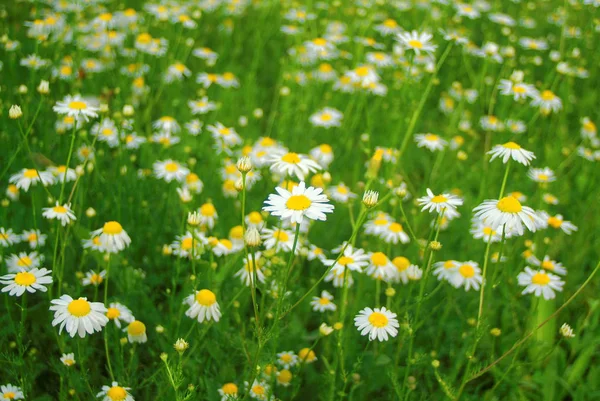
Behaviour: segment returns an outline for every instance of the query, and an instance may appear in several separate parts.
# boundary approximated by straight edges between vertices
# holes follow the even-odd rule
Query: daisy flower
[[[338,307],[331,301],[335,298],[330,293],[324,290],[322,292],[320,297],[313,297],[311,304],[313,308],[313,311],[320,312],[322,313],[328,311],[335,311]]]
[[[533,97],[537,95],[537,91],[533,85],[528,84],[521,82],[515,82],[511,80],[503,79],[499,82],[498,88],[502,95],[513,96],[513,99],[516,101],[529,97]]]
[[[289,369],[284,369],[276,372],[276,376],[277,384],[286,387],[290,386],[293,376]]]
[[[435,195],[428,187],[427,189],[427,195],[417,199],[419,206],[423,206],[421,210],[422,211],[428,210],[431,213],[435,212],[440,213],[445,210],[445,216],[453,214],[452,212],[456,211],[456,207],[463,204],[463,200],[458,196],[446,193],[443,193],[439,195]]]
[[[132,388],[119,386],[117,381],[113,381],[110,386],[102,386],[102,391],[97,394],[96,397],[102,397],[102,401],[134,401],[134,399],[129,392]]]
[[[13,175],[9,178],[9,182],[15,184],[18,189],[23,189],[26,193],[32,185],[37,185],[40,181],[44,187],[55,183],[55,178],[50,172],[35,170],[37,169],[29,169],[25,168],[18,173]]]
[[[368,266],[366,270],[366,274],[373,278],[380,280],[384,280],[391,279],[396,273],[396,268],[386,255],[382,252],[372,252],[369,256],[369,262]]]
[[[229,147],[237,145],[243,143],[241,138],[234,128],[226,127],[220,122],[217,122],[213,125],[208,125],[207,130],[212,134],[213,138],[217,143],[221,143]]]
[[[82,339],[86,334],[92,334],[95,332],[100,332],[104,326],[108,323],[108,319],[104,314],[108,311],[103,304],[99,302],[88,302],[85,296],[75,300],[70,296],[65,294],[59,298],[51,301],[50,311],[54,311],[54,318],[52,322],[52,326],[60,325],[59,330],[59,335],[65,327],[69,335],[73,338],[77,333]]]
[[[394,282],[402,282],[403,284],[407,284],[411,276],[413,276],[418,268],[416,265],[411,264],[408,258],[401,256],[393,258],[392,263],[395,267],[395,271],[391,279]]]
[[[53,105],[53,109],[56,113],[74,118],[78,121],[89,121],[90,118],[95,118],[98,116],[97,112],[99,109],[93,106],[79,95],[67,95],[62,101],[58,101],[54,107]]]
[[[555,181],[556,179],[554,172],[550,168],[546,167],[544,168],[531,168],[528,172],[528,177],[534,181],[540,183],[546,183]]]
[[[562,108],[562,103],[561,99],[557,96],[550,90],[545,90],[540,93],[535,95],[531,102],[531,106],[539,107],[542,114],[548,114],[551,112],[559,112]]]
[[[401,224],[396,222],[392,222],[383,228],[379,235],[379,236],[384,242],[389,243],[397,244],[399,242],[405,244],[410,242],[410,237],[406,233],[403,228]]]
[[[488,154],[492,155],[490,162],[497,158],[502,158],[503,163],[506,164],[510,158],[524,165],[528,166],[531,160],[535,159],[535,156],[533,152],[525,150],[519,145],[514,142],[508,142],[501,145],[495,145],[492,149]]]
[[[53,166],[48,169],[56,178],[57,182],[61,183],[66,182],[74,182],[77,178],[77,173],[75,169],[69,168],[63,165],[58,166]]]
[[[212,320],[218,322],[221,316],[221,313],[219,305],[216,299],[216,295],[211,291],[207,289],[202,289],[184,299],[184,303],[191,307],[184,313],[189,317],[193,319],[197,319],[199,323]]]
[[[537,231],[536,222],[540,220],[534,210],[526,206],[522,206],[520,202],[515,198],[510,195],[499,200],[486,200],[481,204],[474,208],[475,216],[490,226],[493,230],[497,230],[505,225],[507,230],[509,229],[522,236],[524,231],[523,225],[533,232]]]
[[[458,274],[458,268],[460,265],[460,263],[454,260],[447,260],[445,261],[441,261],[434,263],[433,268],[434,268],[433,273],[436,277],[440,280],[452,281],[455,275]]]
[[[146,327],[144,323],[138,320],[134,320],[130,322],[126,329],[129,343],[143,343],[147,342]]]
[[[120,329],[123,322],[128,324],[132,323],[135,319],[130,309],[123,305],[119,303],[111,303],[107,309],[106,316],[110,321],[114,321],[115,325]]]
[[[154,175],[160,179],[164,179],[168,183],[175,180],[182,183],[190,172],[190,170],[184,166],[177,162],[170,159],[168,159],[164,161],[156,161],[153,165]]]
[[[451,275],[448,281],[456,288],[464,287],[466,292],[472,288],[477,291],[484,280],[481,274],[481,270],[476,262],[470,261],[467,262],[458,262],[459,266],[457,267],[456,274]]]
[[[45,285],[48,285],[52,283],[52,272],[44,268],[40,269],[34,268],[27,271],[23,271],[16,273],[8,274],[0,277],[0,283],[7,285],[2,288],[1,292],[8,292],[10,296],[21,296],[26,291],[30,293],[34,293],[38,290],[44,292],[48,291]]]
[[[0,385],[0,396],[2,396],[2,400],[24,400],[25,398],[23,392],[21,388],[10,384]]]
[[[16,243],[20,242],[20,237],[14,233],[12,229],[5,229],[4,227],[0,227],[0,243],[3,247],[7,247]]]
[[[261,237],[264,245],[267,250],[274,249],[278,252],[282,250],[285,252],[291,252],[293,245],[294,234],[284,229],[269,229],[265,228],[262,232]]]
[[[199,219],[199,223],[201,226],[205,226],[212,230],[218,217],[216,209],[212,203],[205,203],[198,209]]]
[[[264,263],[262,258],[261,260],[261,252],[256,252],[254,255],[254,259],[256,262],[256,270],[255,272],[252,256],[244,257],[243,262],[244,266],[233,276],[239,277],[244,285],[249,287],[254,279],[255,274],[257,279],[261,283],[265,283],[265,276],[262,269]]]
[[[164,81],[167,83],[171,83],[175,81],[180,81],[185,78],[190,76],[191,72],[183,63],[177,62],[168,67],[167,71],[164,76]]]
[[[292,152],[278,151],[271,156],[269,160],[271,164],[270,169],[274,173],[284,177],[289,176],[294,176],[303,182],[305,176],[322,168],[319,164],[305,155]]]
[[[565,221],[562,215],[558,214],[554,216],[551,216],[547,213],[542,211],[539,216],[547,225],[552,227],[555,229],[561,229],[565,234],[570,235],[575,231],[579,230],[574,224],[569,221]]]
[[[331,198],[337,202],[346,203],[351,199],[357,198],[356,194],[350,191],[350,188],[342,182],[335,186],[328,189],[328,193]]]
[[[41,246],[45,245],[45,242],[48,235],[42,234],[40,230],[24,230],[21,236],[23,242],[28,242],[31,248],[34,249]]]
[[[389,337],[397,337],[399,324],[396,317],[397,315],[384,307],[372,309],[368,307],[360,311],[354,319],[355,325],[360,332],[361,335],[369,335],[369,340],[387,341]]]
[[[500,227],[500,232],[496,231],[489,225],[485,224],[482,220],[478,218],[474,218],[472,221],[472,225],[470,229],[470,232],[475,239],[482,239],[485,243],[490,242],[494,243],[501,241],[502,237],[501,231],[503,227]]]
[[[368,220],[364,225],[365,229],[365,234],[378,236],[384,233],[389,225],[393,222],[393,218],[386,213],[382,212],[378,212],[373,219]]]
[[[200,99],[188,101],[188,105],[193,115],[201,114],[205,114],[211,111],[216,110],[217,107],[215,103],[209,100],[208,97],[205,96]]]
[[[270,386],[266,383],[255,379],[251,386],[250,386],[248,382],[245,382],[245,385],[248,391],[250,397],[261,401],[265,401],[269,399],[270,395]]]
[[[519,285],[526,287],[522,292],[522,294],[534,293],[534,295],[538,297],[542,296],[547,300],[555,298],[555,291],[561,292],[565,283],[560,277],[550,273],[548,273],[543,269],[537,271],[532,269],[526,266],[524,271],[518,274],[517,278]]]
[[[345,285],[349,288],[353,286],[354,280],[350,270],[343,268],[337,268],[338,266],[336,263],[336,268],[330,269],[325,278],[325,282],[331,282],[335,288],[340,288]]]
[[[323,260],[323,265],[331,267],[338,275],[341,271],[342,275],[345,270],[362,272],[363,267],[369,266],[369,255],[367,255],[363,249],[356,249],[351,245],[347,245],[344,250],[343,254],[337,261],[334,259],[327,259]],[[334,250],[334,252],[340,252],[343,247],[343,244],[338,250]]]
[[[341,126],[341,122],[343,115],[339,110],[332,108],[327,107],[319,111],[318,111],[310,116],[309,121],[315,126],[328,128]]]
[[[174,134],[178,133],[181,129],[179,124],[173,117],[169,116],[164,116],[153,122],[152,127],[155,129],[165,133]]]
[[[431,133],[425,134],[415,134],[415,141],[420,149],[424,147],[433,152],[439,150],[443,150],[447,144],[447,141],[443,139],[439,136]]]
[[[325,169],[327,169],[333,160],[334,158],[333,150],[331,146],[327,144],[322,144],[310,150],[309,154],[311,158],[317,162],[321,166]]]
[[[55,219],[61,222],[61,224],[63,227],[75,220],[77,220],[69,204],[59,205],[58,200],[54,207],[48,208],[43,208],[42,216],[50,220]]]
[[[102,119],[101,122],[94,124],[91,129],[91,134],[97,137],[98,141],[107,143],[110,147],[115,148],[119,146],[119,131],[116,125],[112,120],[107,118],[108,119]]]
[[[292,351],[284,351],[286,352],[281,352],[277,354],[277,363],[283,367],[283,368],[288,369],[298,364],[299,363],[299,359],[297,355]]]
[[[534,264],[543,268],[543,269],[559,275],[566,275],[567,271],[565,267],[559,262],[550,259],[549,255],[545,255],[542,261],[536,259],[531,261]]]
[[[69,353],[67,354],[62,354],[60,360],[65,366],[70,367],[76,364],[76,359],[75,361],[74,353]]]
[[[115,221],[109,221],[104,224],[103,228],[96,230],[91,233],[94,236],[99,236],[101,244],[106,251],[110,253],[117,253],[130,245],[131,240],[127,233],[119,223]]]
[[[329,200],[321,188],[306,187],[305,181],[301,181],[296,187],[292,188],[291,192],[281,187],[276,187],[277,194],[270,194],[265,203],[263,210],[271,213],[272,215],[277,216],[284,220],[288,220],[292,223],[302,223],[304,217],[314,220],[326,221],[326,213],[333,213],[334,206],[329,203]]]
[[[432,53],[436,50],[437,46],[431,43],[430,42],[433,37],[434,36],[427,32],[419,33],[414,30],[410,32],[397,33],[396,40],[406,49],[412,49],[419,56],[421,52]]]
[[[9,273],[16,273],[22,271],[27,271],[34,268],[39,268],[44,258],[43,255],[38,255],[38,252],[25,253],[27,252],[22,252],[17,255],[15,254],[11,254],[6,261],[7,267]]]
[[[218,388],[218,392],[221,397],[221,401],[229,401],[234,400],[238,398],[238,386],[234,383],[225,383],[219,390]]]
[[[82,285],[84,286],[91,285],[98,286],[103,282],[106,275],[106,271],[102,270],[101,272],[97,273],[93,270],[89,270],[91,271],[86,272],[85,277],[82,278]]]

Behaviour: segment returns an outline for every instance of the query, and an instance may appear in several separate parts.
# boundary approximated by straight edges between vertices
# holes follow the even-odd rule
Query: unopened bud
[[[41,80],[40,84],[38,85],[37,90],[40,94],[45,95],[49,93],[50,92],[49,87],[49,82],[45,80]]]
[[[20,106],[16,105],[12,105],[9,110],[9,118],[12,119],[16,119],[20,118],[23,114],[21,109]]]
[[[368,190],[364,193],[362,203],[368,208],[372,208],[376,206],[378,202],[379,193],[376,191]]]
[[[247,246],[252,247],[256,247],[260,246],[262,242],[259,231],[254,227],[251,227],[246,231],[245,236],[245,241]]]
[[[250,158],[246,156],[243,156],[238,160],[236,165],[238,170],[243,174],[244,174],[252,170],[252,163]]]

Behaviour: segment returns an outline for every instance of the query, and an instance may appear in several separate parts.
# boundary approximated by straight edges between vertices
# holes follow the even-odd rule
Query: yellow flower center
[[[289,370],[285,369],[280,371],[278,377],[277,375],[277,379],[280,383],[284,383],[285,384],[290,382],[292,378],[292,374]]]
[[[399,272],[405,271],[410,265],[410,261],[406,257],[400,256],[399,257],[395,257],[392,262],[395,266]]]
[[[518,94],[522,94],[526,93],[526,88],[520,85],[516,85],[512,87],[513,91],[513,92]]]
[[[36,233],[32,233],[30,234],[29,234],[28,238],[27,238],[29,242],[32,242],[37,241],[38,237]]]
[[[475,272],[474,268],[470,265],[466,264],[463,265],[462,264],[458,270],[461,275],[465,278],[470,278],[474,277],[475,273]]]
[[[548,181],[549,177],[547,174],[539,174],[538,177],[539,180],[542,181]]]
[[[301,160],[298,154],[296,153],[291,152],[289,153],[288,153],[282,157],[282,161],[292,164],[296,164],[300,163]]]
[[[496,232],[490,227],[484,227],[483,230],[484,235],[489,236],[494,234]]]
[[[542,100],[546,101],[550,101],[554,99],[555,97],[554,93],[552,91],[548,90],[544,90],[541,94],[541,96]]]
[[[172,173],[178,171],[178,166],[177,164],[173,162],[168,162],[170,163],[165,164],[165,170]]]
[[[195,297],[197,303],[199,303],[199,304],[207,307],[212,305],[217,302],[216,301],[216,297],[215,295],[212,291],[205,289],[198,291]]]
[[[111,221],[106,223],[105,223],[103,227],[103,233],[105,234],[112,235],[116,235],[122,233],[123,231],[122,225],[115,221]]]
[[[110,320],[118,318],[120,316],[120,312],[117,308],[111,307],[112,308],[108,308],[106,315],[108,319],[109,318]]]
[[[317,46],[323,46],[327,44],[327,40],[323,38],[317,38],[313,40],[313,44]]]
[[[443,203],[448,201],[448,198],[443,195],[435,195],[431,200],[431,202],[436,203]]]
[[[300,211],[308,209],[311,205],[312,203],[309,198],[304,195],[292,195],[286,202],[286,206],[288,209]]]
[[[388,318],[382,313],[378,312],[373,312],[369,317],[368,319],[370,323],[374,326],[378,328],[381,328],[387,326],[388,322]]]
[[[37,170],[33,169],[26,169],[26,170],[23,174],[24,177],[29,179],[33,179],[38,178],[38,174]]]
[[[24,286],[29,286],[36,282],[36,277],[34,274],[27,272],[18,272],[15,277],[14,280],[17,285]]]
[[[193,238],[186,238],[181,241],[181,249],[185,250],[189,250],[192,248]]]
[[[85,102],[81,101],[71,101],[68,106],[70,109],[79,110],[83,110],[87,108],[87,104]]]
[[[423,48],[423,44],[421,41],[414,39],[408,41],[408,45],[413,48],[419,49]]]
[[[549,260],[546,260],[542,262],[541,267],[547,270],[554,270],[554,264],[553,262]]]
[[[319,303],[322,305],[326,305],[330,304],[330,300],[327,298],[323,297],[319,299]]]
[[[522,206],[520,202],[515,198],[511,196],[507,196],[499,200],[497,204],[497,208],[501,211],[505,213],[518,213],[522,211]]]
[[[212,203],[207,203],[203,205],[202,205],[200,209],[200,213],[204,216],[214,216],[214,215],[216,212],[216,210]]]
[[[145,324],[140,321],[136,320],[132,322],[128,326],[127,330],[128,334],[132,336],[138,336],[142,335],[146,332],[146,328]]]
[[[79,298],[70,302],[67,308],[70,314],[76,317],[83,317],[88,315],[91,311],[91,307],[89,302],[83,298]]]
[[[26,256],[19,258],[17,265],[21,267],[26,266],[30,266],[32,265],[32,261],[30,257]]]
[[[124,388],[123,388],[119,386],[115,386],[111,388],[107,391],[107,395],[111,400],[116,401],[121,401],[126,399],[127,394]]]
[[[445,261],[443,265],[444,268],[446,269],[450,269],[455,267],[455,263],[452,261]]]
[[[550,277],[546,274],[542,272],[543,273],[537,273],[531,277],[531,281],[534,285],[535,284],[543,286],[547,285],[550,281]]]
[[[103,280],[102,276],[101,276],[98,274],[94,273],[90,278],[90,282],[95,285],[99,285]]]
[[[105,22],[107,22],[111,20],[112,18],[112,14],[110,13],[104,13],[99,16],[99,19]]]
[[[389,28],[393,28],[397,27],[397,24],[395,20],[390,19],[386,19],[383,23],[383,25]]]
[[[53,206],[53,211],[57,213],[64,214],[68,211],[67,210],[64,206],[55,206],[54,208]]]
[[[425,140],[433,142],[438,141],[439,139],[438,135],[432,134],[426,134],[425,136]]]
[[[3,398],[8,399],[14,399],[16,395],[14,392],[8,392],[3,394],[2,393]]]
[[[366,66],[362,66],[355,69],[355,73],[360,77],[364,77],[368,75],[370,71],[370,68]]]
[[[387,265],[388,261],[387,257],[384,253],[380,252],[376,252],[372,254],[371,258],[371,262],[376,266],[383,266]]]
[[[324,121],[328,121],[332,120],[332,116],[331,114],[326,112],[321,115],[321,120]]]
[[[519,145],[514,142],[508,142],[502,145],[503,147],[508,149],[515,150],[521,149],[520,145]]]
[[[264,387],[261,385],[254,385],[252,388],[252,392],[257,395],[261,396],[265,395],[266,391]]]
[[[289,239],[289,237],[287,233],[283,231],[278,230],[273,233],[273,237],[278,240],[282,242],[287,242]]]
[[[226,384],[222,386],[221,390],[222,390],[224,394],[228,395],[232,395],[237,394],[238,390],[238,388],[236,384],[232,383],[226,383]]]
[[[556,229],[560,228],[562,224],[562,220],[558,218],[554,217],[549,217],[547,223]]]
[[[349,264],[354,262],[354,259],[350,257],[344,256],[342,256],[338,261],[337,263],[342,266],[345,266]]]
[[[391,232],[396,233],[403,232],[403,228],[401,224],[394,222],[395,223],[391,223],[388,228]]]

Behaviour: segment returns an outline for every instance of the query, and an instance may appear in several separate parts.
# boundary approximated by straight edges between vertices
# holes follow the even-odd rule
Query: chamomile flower
[[[345,270],[362,272],[362,269],[369,265],[369,255],[362,249],[356,249],[351,245],[347,245],[344,250],[342,256],[337,259],[327,259],[323,260],[324,265],[332,268],[332,270],[338,273],[343,273]],[[342,245],[337,251],[339,253],[344,246]]]
[[[147,341],[146,327],[144,323],[138,320],[134,320],[130,322],[126,329],[127,334],[129,343],[146,343]]]
[[[523,225],[530,231],[535,232],[537,228],[536,224],[540,219],[536,214],[534,210],[526,206],[522,206],[520,202],[515,198],[510,195],[499,200],[486,200],[474,209],[475,216],[480,219],[484,224],[488,224],[494,231],[504,226],[519,235],[523,235],[524,230]]]
[[[565,234],[570,235],[575,231],[579,230],[574,224],[569,221],[564,220],[563,216],[559,214],[555,215],[556,216],[551,216],[545,212],[540,213],[540,218],[545,221],[547,225],[555,229],[561,229]]]
[[[105,223],[103,227],[90,233],[94,236],[99,236],[102,247],[109,253],[117,253],[123,250],[131,244],[131,240],[127,233],[119,223],[115,221],[110,221]]]
[[[121,328],[121,324],[124,323],[128,324],[132,323],[135,319],[130,309],[124,305],[119,303],[110,303],[110,304],[106,312],[106,317],[110,320],[108,321],[113,321],[118,328]]]
[[[26,193],[32,185],[34,186],[41,182],[42,186],[46,186],[51,185],[55,183],[55,177],[49,172],[32,169],[24,168],[18,173],[13,175],[9,178],[9,182],[15,184],[18,189],[23,189]]]
[[[349,187],[342,182],[335,186],[329,188],[327,192],[332,199],[338,202],[342,203],[346,203],[352,199],[356,199],[357,197],[356,193],[351,192]]]
[[[164,116],[153,122],[152,127],[157,130],[167,133],[172,134],[177,134],[181,128],[179,124],[173,117],[169,116]]]
[[[0,227],[0,245],[4,247],[7,247],[16,243],[20,242],[21,238],[17,235],[14,233],[12,229],[5,229],[4,227]]]
[[[392,217],[386,213],[382,212],[378,212],[372,219],[366,221],[365,226],[364,224],[365,230],[365,234],[378,236],[386,232],[386,228],[394,221]]]
[[[451,215],[456,213],[456,207],[463,205],[463,200],[459,197],[455,195],[447,193],[443,193],[439,195],[436,195],[427,187],[427,195],[417,199],[419,206],[423,206],[421,211],[428,211],[431,213],[435,212],[439,214],[443,211],[445,216]]]
[[[180,81],[187,77],[191,76],[191,72],[182,62],[176,62],[168,67],[167,71],[164,76],[164,81],[167,83],[171,83],[175,81]]]
[[[433,274],[440,280],[452,281],[455,275],[458,274],[458,269],[461,263],[454,260],[447,260],[445,261],[441,261],[434,263],[433,267],[434,269]]]
[[[204,96],[201,99],[188,101],[188,105],[191,110],[192,114],[196,115],[197,114],[205,114],[211,111],[216,110],[217,107],[215,103],[209,100],[208,97]]]
[[[234,400],[238,398],[238,386],[234,383],[229,382],[231,383],[225,383],[219,390],[218,388],[218,392],[221,397],[221,401],[229,401]]]
[[[448,280],[453,286],[457,288],[464,287],[465,291],[468,291],[472,288],[477,291],[484,280],[481,274],[481,270],[476,262],[469,261],[467,262],[458,262],[458,266],[456,269],[456,273],[451,275]]]
[[[391,337],[397,337],[399,324],[395,313],[392,312],[385,307],[372,309],[368,307],[360,311],[354,319],[355,325],[362,336],[369,335],[369,340],[387,341]]]
[[[41,233],[41,231],[33,229],[34,230],[24,230],[21,236],[23,242],[28,242],[31,248],[34,249],[39,247],[44,246],[47,238],[47,235]]]
[[[397,244],[399,242],[405,244],[410,242],[410,238],[406,232],[401,224],[397,222],[392,222],[383,228],[379,235],[382,240],[387,243]]]
[[[37,252],[25,253],[27,252],[22,252],[18,254],[12,254],[7,258],[6,262],[9,273],[14,273],[22,271],[27,271],[35,268],[39,268],[44,258],[43,255],[39,255]]]
[[[436,49],[438,47],[430,42],[433,37],[430,33],[425,32],[421,33],[413,30],[412,32],[405,32],[397,34],[396,39],[405,49],[409,49],[414,51],[418,55],[422,54],[420,52],[433,53]]]
[[[535,159],[535,156],[533,152],[525,150],[519,145],[514,142],[508,142],[501,145],[495,145],[492,150],[487,153],[492,156],[490,162],[497,158],[501,158],[503,163],[506,164],[510,158],[524,165],[529,165],[531,160]]]
[[[238,145],[243,142],[241,138],[234,128],[230,127],[225,127],[221,122],[217,122],[213,125],[208,125],[207,129],[212,135],[215,142],[220,143],[228,147]]]
[[[415,134],[415,141],[420,149],[424,147],[432,152],[442,150],[446,147],[447,141],[437,135],[430,133],[424,134]]]
[[[319,111],[318,111],[310,116],[309,120],[314,126],[328,128],[341,126],[341,122],[343,115],[339,110],[332,108],[327,107]]]
[[[104,270],[103,270],[98,273],[93,270],[89,270],[91,271],[86,272],[85,276],[82,279],[82,285],[85,286],[92,285],[97,287],[98,286],[103,282],[106,275],[106,271]]]
[[[249,389],[247,390],[250,397],[256,399],[260,401],[266,401],[270,399],[270,387],[267,383],[257,380],[255,380],[250,387],[249,382],[245,382],[245,386]]]
[[[333,150],[331,146],[327,144],[322,144],[310,150],[309,154],[311,158],[317,162],[321,166],[325,169],[327,169],[333,160],[334,158]]]
[[[74,182],[77,178],[77,173],[75,169],[69,168],[63,165],[49,168],[49,171],[55,176],[58,183],[68,182]]]
[[[554,172],[550,168],[546,167],[544,168],[531,168],[528,172],[528,177],[534,181],[540,183],[546,183],[555,181],[556,179]]]
[[[332,213],[335,207],[329,203],[329,200],[321,188],[306,187],[305,181],[301,181],[296,187],[292,188],[291,192],[281,187],[276,188],[277,194],[270,194],[265,203],[263,210],[271,213],[272,215],[277,216],[284,220],[288,220],[292,223],[302,223],[304,217],[314,220],[326,221],[326,213]]]
[[[280,151],[274,152],[274,153],[269,160],[271,164],[270,169],[273,172],[281,176],[294,176],[303,181],[308,174],[321,169],[320,165],[305,155],[292,152]]]
[[[70,204],[59,205],[58,200],[54,207],[48,208],[43,208],[42,216],[50,220],[55,219],[61,222],[61,224],[63,227],[70,223],[76,219],[75,215],[70,207]]]
[[[66,115],[70,117],[74,117],[77,121],[89,121],[90,118],[95,118],[98,116],[97,112],[98,108],[93,106],[90,102],[86,100],[79,95],[67,95],[62,101],[58,101],[54,107],[53,105],[53,109],[57,114]]]
[[[100,332],[104,326],[108,323],[108,319],[104,314],[108,311],[103,304],[99,302],[90,302],[85,298],[74,299],[70,296],[65,294],[59,298],[51,301],[50,311],[54,311],[54,318],[52,322],[52,326],[60,325],[59,330],[59,335],[64,328],[72,338],[77,334],[82,338],[87,334],[92,334],[95,332]]]
[[[162,161],[156,161],[153,165],[154,174],[157,178],[162,179],[169,183],[174,180],[179,182],[183,182],[190,172],[190,170],[184,166],[177,162],[169,159]]]
[[[244,285],[249,286],[251,285],[255,278],[261,283],[265,283],[265,276],[262,269],[264,262],[261,258],[261,252],[255,252],[254,255],[254,259],[256,262],[256,269],[254,269],[254,263],[251,255],[244,257],[243,266],[234,276],[239,277]]]
[[[472,221],[470,232],[475,239],[482,239],[485,243],[490,242],[494,243],[501,241],[502,235],[502,227],[499,228],[498,232],[489,225],[484,223],[481,219],[475,217]]]
[[[328,311],[336,311],[337,307],[332,301],[335,297],[325,290],[321,292],[321,297],[313,297],[311,304],[313,308],[313,311],[321,312],[322,313]]]
[[[273,249],[277,252],[282,250],[285,252],[291,252],[293,245],[294,234],[287,230],[283,229],[270,229],[266,228],[262,230],[261,236],[264,245],[267,250]]]
[[[409,275],[414,274],[415,268],[419,269],[416,265],[412,265],[409,259],[403,256],[399,256],[392,259],[392,264],[394,265],[395,269],[394,273],[391,278],[391,281],[396,283],[401,282],[406,285],[410,279]]]
[[[281,352],[277,354],[277,363],[285,369],[290,369],[290,368],[295,366],[299,363],[299,359],[297,355],[292,351],[284,351],[286,352]]]
[[[208,202],[201,206],[198,210],[199,218],[199,223],[201,226],[205,226],[212,230],[218,218],[218,214],[215,207],[212,203]]]
[[[216,295],[211,291],[207,289],[202,289],[189,296],[184,299],[184,303],[191,307],[184,313],[189,317],[193,319],[197,319],[199,323],[212,320],[218,322],[221,316],[221,313],[219,305],[216,299]]]
[[[0,385],[0,395],[3,401],[6,400],[23,400],[25,399],[23,391],[20,387],[9,384],[4,385]]]
[[[76,364],[76,359],[75,361],[74,353],[69,353],[67,354],[62,354],[60,360],[65,366],[70,367]]]
[[[547,272],[543,269],[537,271],[532,269],[526,266],[524,271],[520,273],[517,277],[519,285],[525,287],[521,294],[533,293],[537,297],[543,296],[547,300],[555,298],[555,291],[562,292],[565,282],[561,280],[559,276]]]
[[[502,95],[511,96],[516,101],[528,98],[532,98],[537,95],[537,91],[533,85],[528,84],[521,82],[515,82],[511,80],[503,79],[499,82],[498,88]]]
[[[30,293],[34,293],[39,290],[39,291],[46,292],[47,290],[46,285],[53,283],[51,271],[44,268],[41,269],[33,268],[27,271],[22,271],[5,275],[0,277],[0,283],[7,285],[2,288],[1,292],[8,292],[8,296],[21,296],[26,291]]]
[[[129,392],[132,388],[119,386],[118,382],[113,381],[110,386],[103,385],[101,390],[96,396],[97,398],[102,397],[102,401],[134,401],[134,399]]]
[[[548,114],[551,112],[559,112],[562,108],[562,103],[561,99],[557,96],[550,90],[544,90],[535,96],[531,102],[532,107],[539,107],[542,114]]]
[[[537,259],[529,261],[545,270],[546,270],[559,275],[566,275],[567,271],[565,267],[559,262],[550,259],[551,256],[545,255],[542,261]]]
[[[382,252],[371,252],[369,256],[369,262],[368,266],[366,270],[366,274],[375,279],[380,280],[387,280],[391,279],[396,273],[396,268],[387,256]]]

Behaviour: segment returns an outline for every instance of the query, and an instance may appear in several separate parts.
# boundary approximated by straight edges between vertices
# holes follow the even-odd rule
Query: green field
[[[599,70],[600,0],[493,1],[403,0],[210,0],[161,2],[48,0],[3,2],[0,11],[0,400],[413,400],[600,400],[600,298],[600,205]]]

